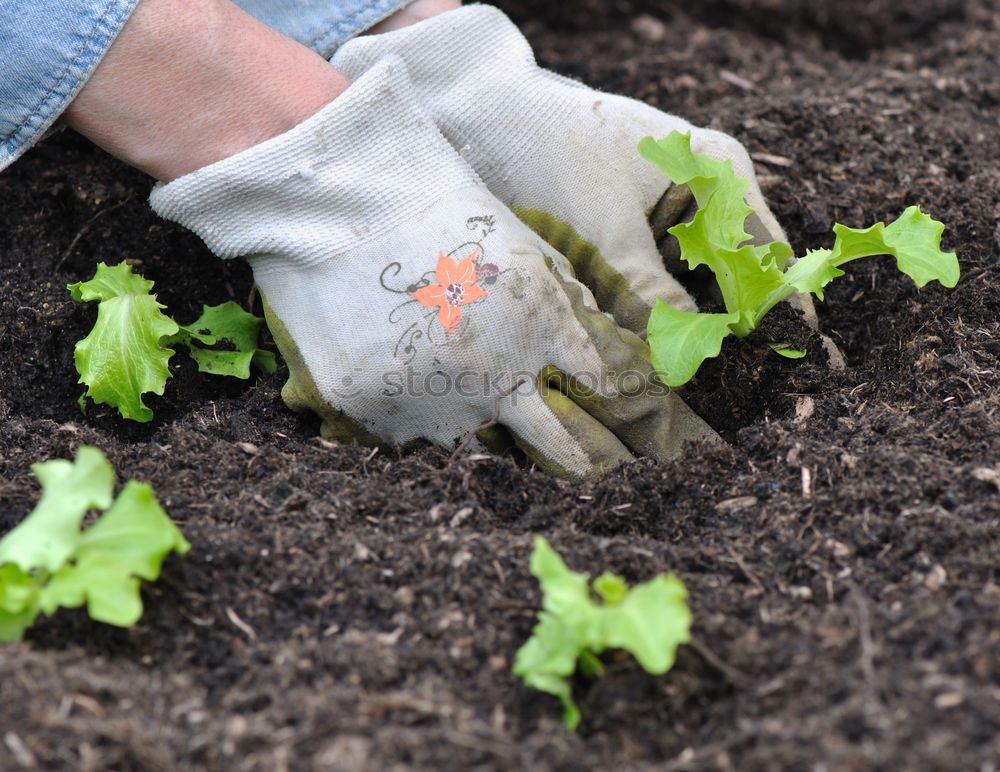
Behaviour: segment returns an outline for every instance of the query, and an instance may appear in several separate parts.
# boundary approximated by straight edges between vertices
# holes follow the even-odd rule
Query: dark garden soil
[[[192,320],[202,304],[249,298],[249,269],[215,259],[196,238],[149,213],[149,181],[67,133],[45,142],[0,178],[0,533],[18,523],[39,496],[29,465],[93,443],[105,451],[121,476],[149,481],[194,548],[144,591],[146,614],[131,631],[100,625],[76,609],[41,620],[20,644],[0,646],[0,769],[301,769],[995,769],[1000,762],[1000,370],[1000,8],[994,0],[703,0],[699,3],[588,0],[577,4],[504,2],[549,67],[737,135],[758,160],[763,188],[797,248],[825,245],[833,221],[864,226],[917,204],[948,225],[943,245],[959,253],[964,275],[956,289],[916,288],[885,259],[856,262],[819,308],[822,324],[848,357],[847,371],[830,373],[815,353],[796,363],[768,353],[769,334],[726,351],[683,393],[725,435],[727,448],[695,448],[683,463],[635,462],[595,483],[572,486],[506,460],[476,458],[449,465],[447,453],[432,449],[400,455],[321,442],[314,422],[289,413],[277,396],[286,371],[245,382],[202,375],[180,362],[150,425],[127,424],[100,405],[81,416],[71,348],[94,321],[94,308],[72,302],[64,285],[91,277],[96,261],[132,260],[179,319]],[[575,735],[562,729],[557,700],[526,688],[509,672],[515,652],[531,630],[540,595],[527,569],[531,539],[544,533],[578,571],[616,570],[632,582],[674,569],[689,587],[695,639],[666,676],[648,676],[629,659],[614,659],[604,680],[577,686],[584,719]]]

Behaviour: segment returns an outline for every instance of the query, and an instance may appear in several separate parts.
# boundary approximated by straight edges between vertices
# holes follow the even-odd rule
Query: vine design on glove
[[[468,230],[478,231],[477,238],[462,243],[447,253],[440,251],[435,268],[426,272],[416,281],[401,288],[395,280],[404,269],[400,262],[389,263],[380,273],[380,284],[385,290],[411,298],[393,308],[389,315],[389,322],[395,324],[402,321],[402,310],[414,303],[433,310],[423,316],[424,321],[411,323],[398,339],[393,354],[405,364],[410,363],[417,354],[420,341],[425,337],[434,345],[442,345],[450,341],[462,318],[461,307],[485,298],[488,294],[483,287],[493,285],[502,273],[496,265],[486,261],[483,242],[495,229],[495,217],[491,215],[469,217],[464,224]],[[445,332],[445,340],[435,340],[437,325]]]

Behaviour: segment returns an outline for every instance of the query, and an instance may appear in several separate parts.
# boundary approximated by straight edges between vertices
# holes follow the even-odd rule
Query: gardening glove
[[[748,153],[736,139],[716,131],[696,128],[684,120],[630,98],[603,93],[537,66],[527,40],[500,10],[486,5],[469,5],[395,31],[354,39],[339,49],[330,63],[355,78],[385,55],[399,55],[406,62],[419,99],[443,133],[499,199],[571,261],[579,279],[592,289],[601,308],[612,313],[618,324],[643,335],[648,316],[657,296],[680,310],[697,310],[693,299],[667,271],[657,245],[688,208],[692,198],[685,185],[673,187],[660,170],[640,157],[635,147],[642,137],[664,138],[673,130],[692,133],[691,149],[717,160],[732,160],[735,173],[751,181],[745,200],[756,212],[748,220],[748,229],[756,241],[788,240],[763,200]]]
[[[320,414],[323,435],[351,443],[406,445],[418,439],[453,448],[477,430],[487,448],[511,438],[541,469],[570,478],[594,477],[638,453],[665,460],[679,455],[683,441],[716,436],[712,430],[653,377],[645,344],[599,311],[590,292],[576,280],[566,259],[521,222],[489,190],[440,133],[414,97],[402,60],[389,56],[373,66],[327,107],[290,131],[242,153],[155,188],[150,200],[155,211],[196,231],[221,258],[247,257],[263,297],[269,326],[290,370],[281,395],[291,408]]]

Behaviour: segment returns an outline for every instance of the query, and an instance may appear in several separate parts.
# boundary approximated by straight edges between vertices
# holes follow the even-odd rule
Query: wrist
[[[267,27],[226,0],[143,0],[87,84],[65,112],[64,121],[112,154],[166,182],[237,153],[284,132],[308,118],[346,89],[349,80],[312,51]]]

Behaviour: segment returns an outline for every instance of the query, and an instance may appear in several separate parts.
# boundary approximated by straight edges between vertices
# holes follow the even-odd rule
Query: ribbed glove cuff
[[[475,172],[457,156],[415,98],[402,60],[389,56],[359,78],[337,99],[291,130],[236,155],[154,188],[149,202],[156,213],[196,232],[214,253],[223,258],[243,256],[254,261],[255,271],[315,264],[363,245],[366,241],[410,221],[441,198],[467,186],[480,184]]]
[[[458,151],[476,159],[475,168],[489,186],[518,165],[522,157],[536,150],[530,143],[511,144],[508,120],[515,119],[545,125],[548,116],[565,116],[574,103],[573,82],[539,68],[527,40],[509,18],[494,6],[468,5],[436,16],[411,26],[383,34],[356,38],[341,47],[330,63],[352,78],[369,70],[384,56],[399,55],[406,63],[420,101]],[[501,116],[505,119],[486,123],[480,107],[488,104],[489,116]]]

